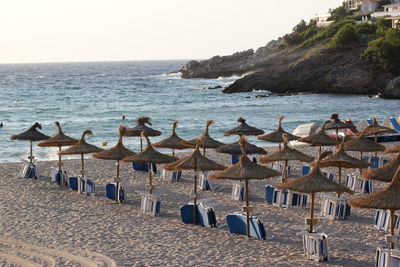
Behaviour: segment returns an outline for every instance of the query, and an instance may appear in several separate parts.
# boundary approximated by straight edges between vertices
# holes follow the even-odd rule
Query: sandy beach
[[[228,213],[240,211],[243,202],[231,200],[231,181],[212,181],[225,189],[220,192],[201,191],[200,198],[212,203],[220,228],[210,228],[183,224],[180,219],[179,207],[188,202],[193,185],[192,173],[188,172],[180,183],[161,180],[158,174],[154,180],[156,187],[154,193],[162,198],[161,216],[157,217],[146,216],[140,213],[140,193],[146,191],[147,174],[133,171],[130,164],[121,164],[121,175],[124,179],[127,200],[125,204],[118,204],[104,197],[104,189],[106,184],[112,181],[115,173],[115,162],[95,159],[89,156],[86,161],[86,169],[87,177],[93,177],[97,191],[95,196],[86,196],[51,183],[50,179],[51,167],[56,167],[56,162],[39,162],[40,180],[17,178],[22,163],[0,163],[0,266],[7,266],[244,266],[248,265],[261,266],[373,266],[376,245],[383,244],[384,234],[373,227],[374,210],[352,209],[351,217],[346,221],[334,221],[322,219],[315,229],[329,234],[330,262],[320,263],[304,259],[300,230],[305,229],[304,218],[308,216],[309,209],[292,208],[288,209],[267,205],[264,200],[264,187],[267,183],[272,185],[280,183],[280,178],[250,182],[250,203],[256,207],[255,213],[263,222],[267,232],[267,240],[249,239],[243,235],[230,234],[225,223],[225,217]],[[80,160],[66,160],[64,168],[77,175],[80,168]],[[206,152],[210,158],[227,165],[229,161],[229,157],[211,152]],[[291,164],[293,173],[299,173],[301,164]],[[315,154],[317,150],[313,148],[303,148],[303,152]],[[384,183],[374,182],[374,189],[383,187]],[[276,149],[269,147],[269,152]],[[318,215],[320,205],[316,208]]]

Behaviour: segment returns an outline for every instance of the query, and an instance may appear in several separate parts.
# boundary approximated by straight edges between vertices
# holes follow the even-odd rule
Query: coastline
[[[304,218],[308,213],[308,209],[286,209],[268,205],[264,201],[264,187],[266,183],[275,185],[280,182],[279,177],[261,181],[251,181],[251,202],[256,208],[254,214],[259,217],[265,226],[268,238],[264,240],[248,239],[244,236],[229,233],[227,227],[211,228],[182,224],[179,214],[179,207],[189,201],[189,194],[193,184],[191,173],[180,182],[161,181],[158,174],[154,179],[155,185],[155,193],[161,197],[161,214],[158,218],[140,214],[140,192],[146,190],[147,174],[132,171],[130,164],[121,164],[121,175],[124,179],[127,200],[125,204],[118,204],[104,197],[104,185],[112,181],[115,171],[115,162],[90,158],[85,161],[87,176],[93,177],[96,184],[96,196],[85,196],[50,183],[50,166],[57,166],[55,161],[38,162],[41,176],[39,180],[17,178],[22,163],[0,163],[0,186],[1,238],[0,250],[7,252],[11,242],[23,242],[20,251],[15,252],[14,258],[40,264],[54,260],[58,265],[75,266],[79,264],[86,267],[91,264],[104,266],[163,265],[242,266],[251,264],[269,266],[318,266],[322,264],[304,259],[301,236],[297,235],[304,227]],[[373,227],[373,210],[352,209],[352,216],[346,221],[321,220],[317,228],[329,234],[329,243],[331,258],[330,266],[364,266],[373,264],[376,246],[382,241],[384,234]],[[200,198],[206,198],[212,203],[219,223],[224,223],[227,213],[239,211],[243,202],[231,200],[231,181],[212,181],[225,188],[222,192],[208,191],[201,191]],[[206,153],[210,158],[227,165],[230,157],[210,151]],[[65,160],[66,170],[80,170],[80,160]],[[307,147],[300,150],[306,153],[316,154],[317,148]],[[291,164],[293,170],[299,173],[300,163]],[[385,184],[376,182],[373,186],[375,190]],[[73,259],[66,256],[74,254],[79,258]],[[267,147],[269,153],[277,147]],[[337,173],[334,168],[328,170]],[[47,249],[38,251],[38,247]]]

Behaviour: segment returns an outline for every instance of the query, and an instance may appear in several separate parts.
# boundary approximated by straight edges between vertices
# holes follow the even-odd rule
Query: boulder
[[[383,92],[381,96],[382,98],[395,99],[400,99],[400,76],[399,76],[390,81],[388,85]]]

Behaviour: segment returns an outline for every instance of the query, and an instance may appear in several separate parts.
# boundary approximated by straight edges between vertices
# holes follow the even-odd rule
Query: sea
[[[349,118],[356,122],[377,115],[381,120],[393,116],[399,116],[400,101],[373,98],[363,95],[310,94],[256,98],[257,95],[267,93],[258,91],[246,93],[230,94],[223,94],[221,89],[207,89],[218,86],[226,87],[240,77],[235,77],[212,79],[182,79],[180,74],[172,73],[182,67],[188,60],[170,61],[91,62],[73,63],[7,64],[0,65],[0,122],[4,123],[0,131],[0,162],[17,162],[28,159],[29,141],[11,141],[10,137],[26,130],[37,121],[42,125],[42,132],[50,136],[58,132],[53,122],[59,121],[65,134],[78,139],[86,128],[92,130],[93,135],[86,138],[87,142],[103,148],[111,148],[118,141],[118,126],[123,124],[134,128],[136,118],[143,116],[151,117],[152,128],[162,131],[163,136],[151,138],[152,143],[170,136],[172,121],[179,120],[177,132],[180,137],[190,140],[204,131],[206,120],[214,120],[214,124],[210,127],[210,135],[214,138],[226,143],[237,141],[236,136],[224,137],[223,132],[238,125],[237,118],[244,117],[247,123],[268,132],[276,129],[278,116],[284,114],[283,128],[291,133],[299,124],[314,122],[321,124],[330,117],[331,113],[338,112],[342,119]],[[57,148],[41,148],[34,143],[33,151],[37,160],[53,160],[57,158]],[[140,138],[130,137],[124,139],[124,145],[136,152],[140,150]],[[272,145],[250,136],[249,142],[259,145]]]

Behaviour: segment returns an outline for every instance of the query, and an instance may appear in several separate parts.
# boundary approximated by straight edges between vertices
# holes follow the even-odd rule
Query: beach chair
[[[132,166],[133,170],[137,171],[148,172],[149,170],[149,165],[147,163],[141,162],[132,162]],[[156,164],[152,163],[151,166],[151,168],[154,174],[157,174],[157,168]]]
[[[351,208],[346,199],[339,198],[333,197],[325,197],[322,202],[321,217],[322,217],[333,220],[345,220],[349,217],[351,212]]]
[[[400,250],[398,249],[394,249],[384,248],[378,247],[376,251],[376,256],[375,261],[376,259],[375,266],[378,267],[399,267],[400,265]]]
[[[270,204],[272,204],[275,206],[283,207],[287,208],[294,207],[303,207],[303,208],[307,206],[307,195],[285,189],[277,190],[272,186],[266,184],[265,189],[265,201]]]
[[[210,228],[212,227],[216,227],[217,223],[215,213],[212,208],[208,206],[204,203],[201,203],[197,205],[196,225],[197,224]],[[186,224],[193,224],[193,204],[189,204],[181,206],[180,210],[181,218],[182,222]]]
[[[239,162],[239,155],[232,155],[231,158],[232,165],[233,165]]]
[[[231,193],[233,201],[234,200],[238,200],[243,201],[245,198],[245,188],[244,183],[240,182],[236,182],[238,183],[233,183],[232,188],[232,193]]]
[[[163,169],[162,174],[162,179],[170,181],[177,182],[181,180],[182,175],[182,171],[178,171],[170,172],[172,171],[167,171]]]
[[[81,184],[81,188],[80,192],[85,195],[89,195],[94,196],[96,192],[95,189],[95,183],[89,178],[81,178],[80,180]],[[78,190],[79,192],[79,189]]]
[[[379,157],[376,157],[374,156],[370,158],[370,164],[371,164],[370,168],[375,169],[373,168],[378,168],[380,167],[380,163],[381,161]]]
[[[311,167],[306,165],[303,165],[302,167],[301,176],[304,176],[308,174],[311,169]]]
[[[213,184],[208,178],[209,174],[208,172],[201,172],[200,174],[198,187],[200,190],[204,190],[204,191],[208,190],[213,191],[222,191],[223,189],[222,187],[218,187]]]
[[[51,177],[51,181],[57,184],[57,185],[64,186],[68,185],[68,177],[67,172],[57,168],[52,168],[51,173],[52,171]]]
[[[117,189],[117,183],[110,183],[106,185],[105,196],[109,199],[115,200],[116,201],[120,203],[124,203],[125,201],[125,197],[124,199],[125,194],[123,186],[120,183]],[[115,191],[118,190],[118,192]],[[116,198],[117,196],[117,200]]]
[[[269,204],[273,204],[274,196],[274,192],[275,190],[273,186],[267,185],[265,187],[265,201]]]
[[[368,126],[372,125],[373,123],[373,119],[372,118],[368,118],[367,121]]]
[[[141,204],[141,212],[144,214],[154,216],[159,216],[160,214],[161,203],[161,199],[158,197],[152,194],[144,194],[142,195]]]
[[[22,167],[20,172],[18,176],[20,178],[33,178],[37,179],[39,178],[39,174],[38,167],[36,163],[25,162]]]
[[[394,129],[398,132],[400,132],[400,125],[398,121],[397,121],[395,117],[390,117],[389,120],[393,129]]]
[[[327,235],[323,233],[310,233],[306,231],[302,233],[303,240],[303,244],[304,254],[307,259],[309,259],[320,262],[324,261],[328,261],[330,260],[329,255]]]
[[[68,182],[70,190],[72,190],[77,191],[78,189],[78,177],[69,177]]]
[[[233,214],[227,214],[226,219],[230,233],[245,235],[247,234],[246,219],[246,214],[244,213],[237,213]],[[265,240],[266,236],[266,234],[264,226],[258,218],[254,216],[250,216],[250,236],[251,236],[257,239]]]
[[[376,229],[384,231],[389,232],[390,228],[389,215],[389,210],[376,210],[374,218],[374,226]],[[395,230],[399,231],[399,225],[400,225],[399,221],[399,216],[395,215],[394,218],[394,226]]]

